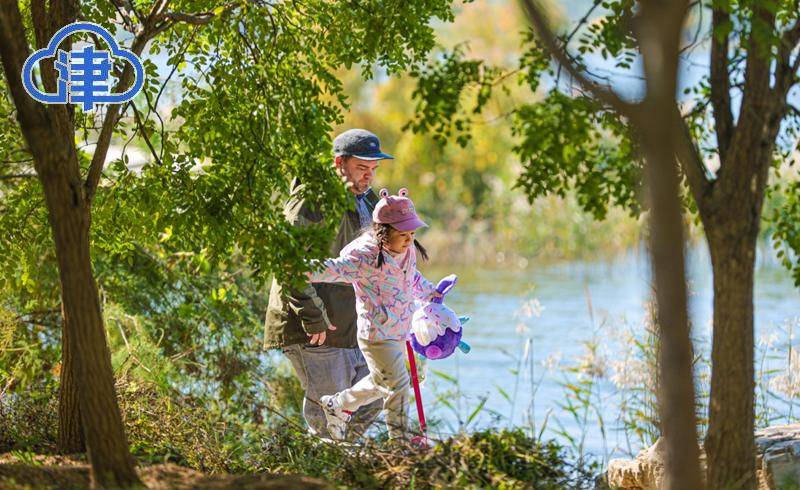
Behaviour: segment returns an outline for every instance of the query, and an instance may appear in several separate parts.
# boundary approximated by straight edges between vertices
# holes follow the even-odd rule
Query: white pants
[[[410,379],[405,364],[405,341],[401,340],[367,341],[359,338],[358,343],[366,361],[370,373],[350,388],[337,393],[338,400],[343,410],[354,411],[360,407],[382,398],[390,438],[404,437],[407,429],[407,425]]]
[[[325,415],[319,402],[321,396],[335,393],[350,387],[369,374],[369,369],[363,355],[357,347],[349,348],[338,348],[325,345],[295,344],[284,348],[283,353],[289,359],[305,393],[303,404],[303,414],[311,432],[325,438],[329,437]],[[378,400],[373,403],[364,406],[354,413],[349,425],[349,432],[357,436],[362,435],[377,417],[382,408],[382,401]]]

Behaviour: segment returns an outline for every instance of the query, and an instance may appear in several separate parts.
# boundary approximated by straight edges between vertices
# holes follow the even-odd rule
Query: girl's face
[[[402,232],[391,227],[385,245],[390,252],[397,254],[405,253],[408,248],[413,244],[415,233],[415,231]]]

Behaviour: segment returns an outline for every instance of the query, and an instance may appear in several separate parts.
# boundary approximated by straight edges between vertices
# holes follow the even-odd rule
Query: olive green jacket
[[[301,291],[287,289],[273,279],[265,322],[264,349],[282,348],[291,345],[308,342],[308,335],[327,331],[326,345],[334,347],[357,348],[355,296],[353,286],[349,284],[319,283],[309,284]],[[287,220],[295,226],[307,226],[321,221],[324,216],[300,198],[301,184],[296,184],[284,211]],[[342,248],[357,237],[362,230],[358,213],[354,208],[355,198],[351,194],[352,204],[342,217],[336,237],[330,246],[330,257],[337,257]],[[373,191],[369,190],[366,196],[366,204],[369,211],[373,210],[379,199]],[[337,326],[335,330],[326,330],[331,324]]]

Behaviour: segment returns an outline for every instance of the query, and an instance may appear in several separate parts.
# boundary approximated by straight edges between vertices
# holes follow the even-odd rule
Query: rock
[[[756,460],[758,490],[776,490],[786,488],[797,488],[800,484],[800,423],[762,429],[755,432]],[[642,452],[634,459],[614,459],[609,462],[603,483],[598,483],[597,488],[608,488],[624,490],[653,490],[660,489],[663,483],[664,475],[663,455],[664,449],[663,439],[659,439],[653,446]],[[701,467],[705,469],[705,455],[701,449]]]
[[[607,483],[610,488],[626,490],[648,490],[660,488],[664,478],[663,455],[664,447],[661,437],[654,445],[639,454],[634,460],[624,459],[614,459],[609,462],[606,474]]]
[[[636,490],[642,490],[642,477],[643,473],[640,468],[638,460],[613,459],[609,461],[606,473],[606,482],[609,488],[615,489]]]
[[[757,452],[757,468],[759,472],[759,479],[758,486],[759,490],[765,489],[796,488],[800,483],[800,424],[789,424],[791,425],[775,426],[760,430],[755,432]]]

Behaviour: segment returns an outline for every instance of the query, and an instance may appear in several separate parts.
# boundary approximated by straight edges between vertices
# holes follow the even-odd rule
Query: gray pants
[[[305,393],[303,408],[304,417],[311,432],[325,438],[329,438],[325,416],[318,400],[324,395],[332,395],[351,387],[363,378],[369,375],[369,369],[362,353],[358,348],[339,348],[327,346],[313,346],[306,344],[296,344],[283,348],[284,355],[289,359]],[[382,409],[383,401],[379,399],[363,406],[354,412],[348,427],[348,438],[356,438],[365,433]]]

